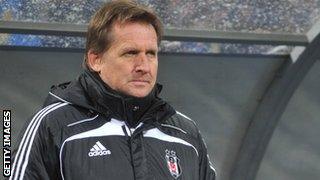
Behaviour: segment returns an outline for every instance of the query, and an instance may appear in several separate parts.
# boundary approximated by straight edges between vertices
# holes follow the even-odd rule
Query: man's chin
[[[132,93],[128,95],[138,98],[142,98],[146,97],[149,93],[145,93],[137,92],[136,93]]]
[[[142,98],[146,97],[150,93],[152,89],[151,90],[147,89],[149,90],[145,89],[140,89],[134,90],[136,89],[132,89],[128,92],[124,94],[126,94],[130,96],[132,96],[138,98]]]
[[[148,87],[147,85],[141,86],[136,86],[132,84],[129,84],[131,85],[127,87],[123,93],[127,95],[139,98],[142,98],[148,96],[151,91],[152,91],[153,87],[151,88],[149,84],[148,83]]]

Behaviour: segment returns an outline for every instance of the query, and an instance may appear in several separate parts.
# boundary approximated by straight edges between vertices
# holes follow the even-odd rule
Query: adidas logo
[[[98,140],[92,148],[91,147],[89,154],[88,152],[89,157],[98,156],[110,155],[111,153],[111,151],[106,149]]]

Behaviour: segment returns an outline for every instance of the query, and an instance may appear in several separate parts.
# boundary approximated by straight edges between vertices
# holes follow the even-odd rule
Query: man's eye
[[[147,51],[147,55],[150,57],[154,57],[158,54],[156,52],[152,51],[148,52]]]
[[[132,51],[128,51],[123,54],[126,56],[133,56],[137,54],[138,54],[138,52],[133,50]]]

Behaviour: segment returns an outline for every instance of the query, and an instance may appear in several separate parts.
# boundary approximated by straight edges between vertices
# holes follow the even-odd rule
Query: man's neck
[[[87,85],[88,90],[87,91],[94,104],[97,106],[103,107],[111,111],[115,116],[114,118],[118,118],[127,122],[128,126],[133,127],[137,126],[143,116],[152,105],[155,101],[157,96],[158,91],[156,86],[146,97],[140,98],[131,96],[118,92],[114,90],[102,81],[98,74],[92,72],[86,71],[85,74],[88,79]]]

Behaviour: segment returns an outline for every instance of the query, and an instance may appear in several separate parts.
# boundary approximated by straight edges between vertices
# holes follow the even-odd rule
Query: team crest
[[[180,161],[178,157],[177,156],[175,151],[166,150],[165,153],[166,151],[166,160],[169,171],[174,178],[177,179],[181,174],[182,173],[180,165]]]

